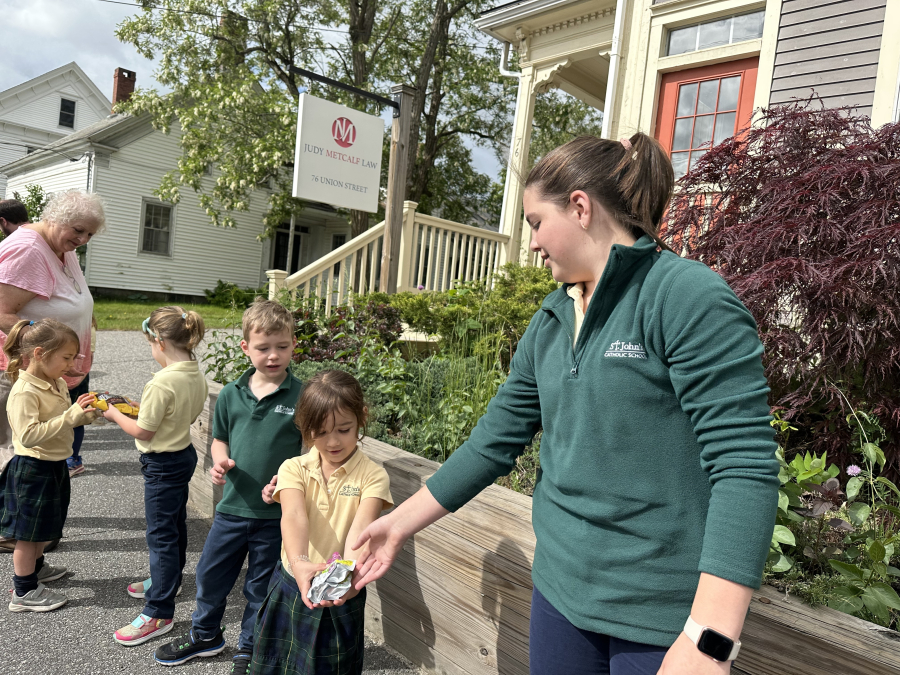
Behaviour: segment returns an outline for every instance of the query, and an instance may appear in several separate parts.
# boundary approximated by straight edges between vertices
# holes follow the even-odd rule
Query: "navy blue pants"
[[[156,619],[170,619],[174,616],[176,592],[182,580],[182,571],[186,561],[187,542],[186,509],[190,481],[197,463],[197,454],[191,444],[183,450],[175,452],[143,453],[140,457],[145,484],[146,539],[149,551],[150,573],[152,583],[146,595],[143,613]]]
[[[258,519],[241,517],[217,512],[196,569],[197,605],[192,617],[192,625],[196,636],[204,640],[214,639],[225,612],[227,597],[239,576],[244,560],[249,557],[243,590],[247,603],[243,615],[237,649],[252,651],[256,615],[267,594],[269,581],[280,558],[281,542],[280,519]]]
[[[80,452],[85,434],[84,426],[74,427],[73,456],[66,461],[70,467],[82,463]],[[77,398],[83,394],[88,393],[89,389],[89,380],[90,376],[88,373],[82,382],[69,390],[69,392],[72,403],[76,402]]]
[[[580,629],[573,625],[534,588],[532,598],[530,626],[530,643],[529,650],[531,675],[561,675],[565,674],[592,675],[657,675],[668,648],[632,642]]]

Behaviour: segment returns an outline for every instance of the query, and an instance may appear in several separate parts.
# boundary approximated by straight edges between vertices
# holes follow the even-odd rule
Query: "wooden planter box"
[[[535,541],[531,521],[531,498],[493,485],[456,513],[445,517],[410,540],[388,574],[368,589],[366,628],[417,665],[435,673],[450,675],[528,675],[528,627],[532,586],[530,573]],[[900,675],[900,634],[827,608],[812,608],[767,586],[754,595],[742,638],[743,648],[732,672],[736,675]],[[367,437],[362,444],[365,453],[389,472],[394,500],[399,504],[423,486],[440,465]],[[210,516],[222,491],[212,490],[208,476],[212,409],[221,386],[210,384],[210,402],[192,430],[200,461],[191,488],[191,505]]]

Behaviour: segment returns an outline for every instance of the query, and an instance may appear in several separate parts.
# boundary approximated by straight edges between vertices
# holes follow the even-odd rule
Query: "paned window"
[[[765,10],[760,11],[718,19],[671,30],[669,34],[667,49],[667,55],[671,56],[729,44],[762,37]]]
[[[62,126],[74,129],[75,123],[75,112],[76,102],[68,99],[61,99],[59,118],[59,125]]]
[[[172,216],[172,207],[164,205],[145,202],[142,232],[142,241],[141,252],[165,255],[171,255]]]
[[[736,131],[737,110],[741,79],[740,74],[727,77],[683,84],[679,86],[676,108],[676,116],[671,151],[671,157],[676,179],[684,175],[709,148],[734,135]]]
[[[662,77],[657,116],[656,136],[666,150],[670,152],[676,180],[686,174],[710,148],[735,135],[750,124],[758,65],[758,57],[745,59],[666,74]]]

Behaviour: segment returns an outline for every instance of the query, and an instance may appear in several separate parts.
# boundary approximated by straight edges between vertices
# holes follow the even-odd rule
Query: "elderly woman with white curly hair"
[[[75,251],[105,227],[104,204],[98,195],[77,190],[55,193],[42,212],[40,221],[24,225],[0,243],[0,347],[5,343],[6,335],[18,321],[53,318],[71,327],[79,337],[81,347],[78,357],[64,377],[73,401],[81,394],[88,392],[89,372],[92,364],[91,331],[93,316],[93,301]],[[0,377],[0,469],[4,468],[13,455],[11,433],[6,413],[6,402],[11,388],[5,377]],[[85,470],[79,453],[85,430],[80,426],[76,431],[72,457],[68,461],[70,477]],[[7,356],[0,350],[0,370],[6,370]]]

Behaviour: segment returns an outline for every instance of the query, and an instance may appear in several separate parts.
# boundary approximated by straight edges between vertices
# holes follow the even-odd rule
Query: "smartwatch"
[[[734,640],[710,627],[700,625],[689,616],[684,627],[684,632],[687,636],[697,647],[700,652],[719,662],[731,661],[737,658],[741,645],[740,640]]]

